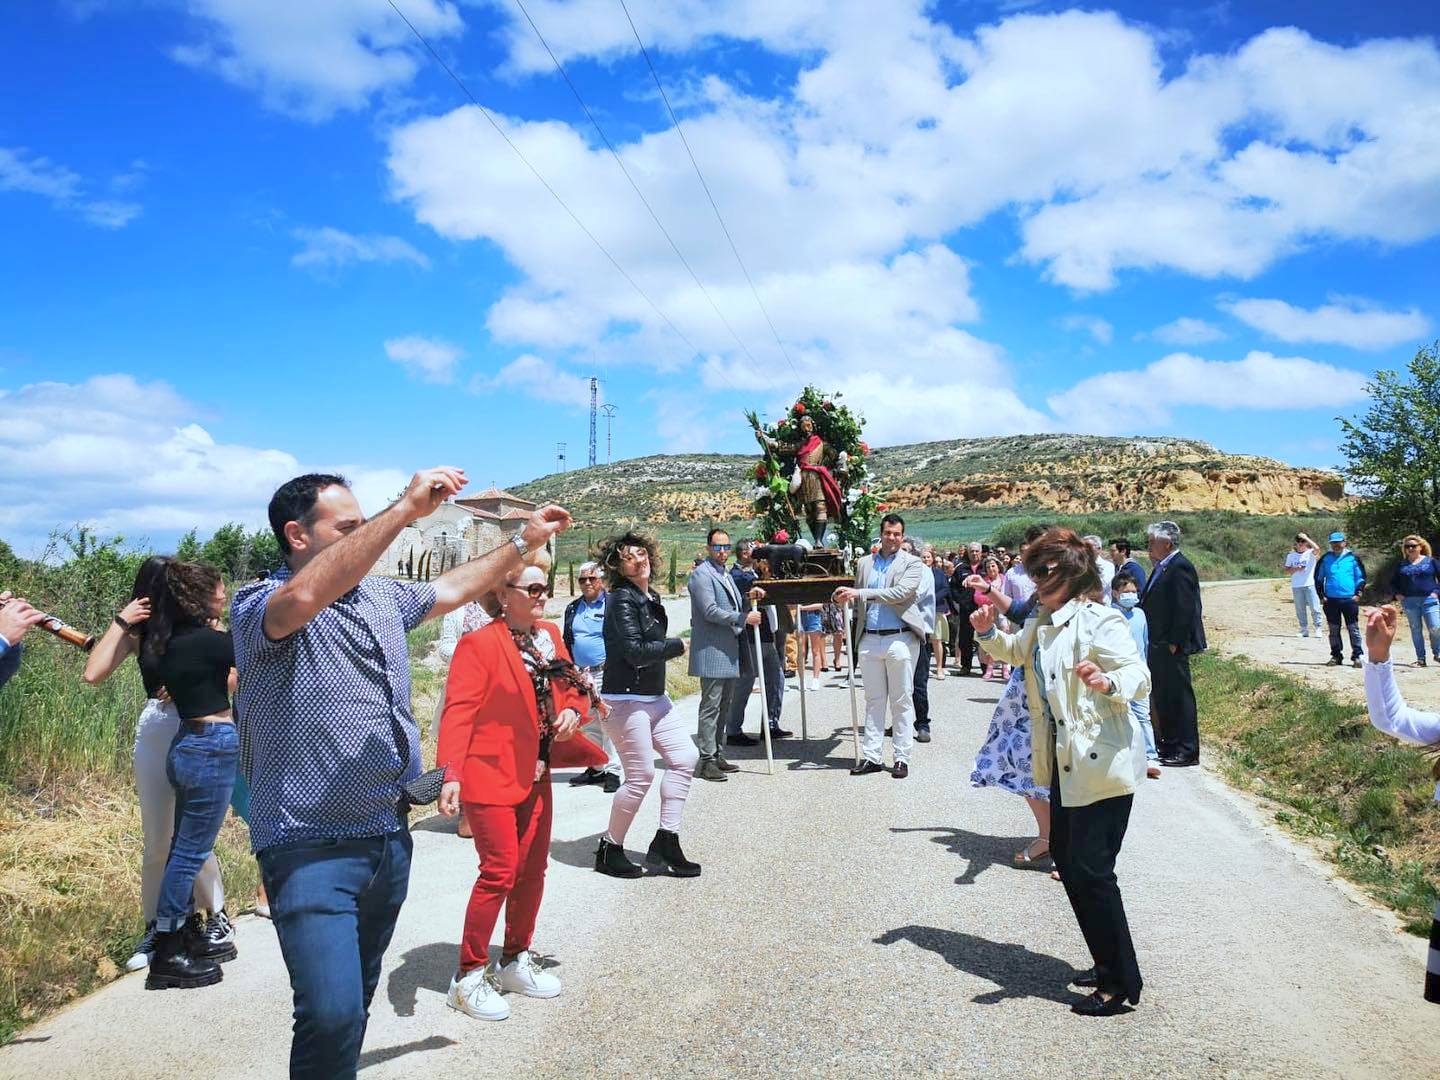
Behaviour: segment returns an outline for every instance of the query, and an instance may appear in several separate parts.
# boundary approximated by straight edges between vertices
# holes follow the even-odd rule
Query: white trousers
[[[919,640],[909,631],[891,635],[863,634],[860,649],[860,662],[863,679],[866,709],[865,726],[861,742],[862,753],[866,760],[883,765],[883,742],[887,721],[887,703],[893,734],[894,763],[907,763],[913,746],[915,715],[913,700],[914,672],[920,650]]]
[[[141,810],[143,841],[141,883],[144,918],[147,925],[155,920],[159,893],[170,850],[175,821],[175,794],[167,773],[168,752],[181,722],[173,704],[148,699],[137,722],[133,759],[133,768]],[[192,893],[196,909],[214,912],[224,908],[225,898],[218,861],[213,852],[196,876]]]

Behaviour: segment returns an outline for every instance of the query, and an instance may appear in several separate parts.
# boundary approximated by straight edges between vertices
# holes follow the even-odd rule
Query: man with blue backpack
[[[1330,551],[1322,556],[1315,569],[1315,585],[1321,597],[1329,631],[1331,657],[1326,666],[1342,666],[1343,652],[1339,626],[1343,617],[1349,636],[1352,666],[1361,668],[1361,638],[1359,630],[1359,597],[1366,583],[1366,572],[1363,562],[1347,545],[1344,533],[1336,531],[1329,536]]]

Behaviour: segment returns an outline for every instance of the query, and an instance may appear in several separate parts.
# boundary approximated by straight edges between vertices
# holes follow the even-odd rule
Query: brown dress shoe
[[[740,771],[738,766],[730,762],[722,756],[717,755],[715,761],[720,770],[726,773],[732,773]]]
[[[892,771],[892,777],[897,780],[907,778],[909,774],[908,764],[904,762],[898,762],[894,767]]]

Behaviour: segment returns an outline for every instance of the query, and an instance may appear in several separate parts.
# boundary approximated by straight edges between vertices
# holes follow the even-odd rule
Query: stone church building
[[[421,578],[435,578],[444,570],[479,556],[499,546],[522,528],[537,504],[496,487],[474,494],[447,501],[430,514],[409,524],[397,537],[374,567],[373,573],[402,579]]]

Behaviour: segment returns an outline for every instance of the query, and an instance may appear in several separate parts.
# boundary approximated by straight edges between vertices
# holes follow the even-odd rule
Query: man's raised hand
[[[405,507],[409,516],[415,518],[426,516],[435,510],[448,498],[459,494],[468,482],[463,469],[447,466],[440,466],[418,472],[412,478],[400,501]]]
[[[1396,608],[1388,605],[1375,608],[1367,613],[1365,634],[1367,658],[1373,663],[1382,663],[1389,660],[1391,648],[1398,627],[1398,614]]]
[[[573,523],[570,514],[560,506],[553,504],[548,504],[534,511],[527,521],[522,531],[522,537],[525,541],[528,549],[532,551],[544,546],[553,536],[570,528]]]

